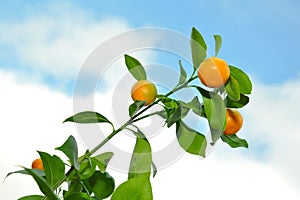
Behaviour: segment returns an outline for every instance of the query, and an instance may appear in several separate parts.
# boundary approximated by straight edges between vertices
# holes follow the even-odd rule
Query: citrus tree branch
[[[157,99],[157,100],[148,106],[138,112],[134,115],[125,123],[120,127],[118,129],[114,130],[100,143],[90,151],[85,154],[79,161],[79,163],[81,163],[87,158],[92,155],[105,145],[107,142],[124,129],[129,125],[133,123],[153,115],[162,113],[164,111],[159,111],[146,115],[143,116],[139,118],[137,117],[139,116],[152,107],[160,102],[163,99]],[[187,85],[198,77],[196,76],[192,76],[192,77],[182,84],[177,86],[169,92],[163,96],[167,97],[180,90],[189,86]],[[68,178],[75,168],[72,166],[67,172],[65,175],[58,183],[53,186],[53,190],[57,190]],[[43,200],[47,200],[47,197],[44,197]]]

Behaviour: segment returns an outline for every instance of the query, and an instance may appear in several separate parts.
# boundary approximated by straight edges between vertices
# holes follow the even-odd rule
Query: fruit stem
[[[194,78],[194,79],[197,78],[198,76],[194,76],[195,73],[196,73],[197,69],[195,67],[192,73],[190,79]],[[194,77],[193,76],[194,76]]]
[[[160,110],[162,111],[158,111],[148,114],[149,115],[145,115],[139,118],[134,119],[133,122],[136,122],[148,117],[158,114],[161,114],[165,112],[164,110]]]

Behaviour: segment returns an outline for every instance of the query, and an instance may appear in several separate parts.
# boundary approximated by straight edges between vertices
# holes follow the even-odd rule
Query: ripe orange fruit
[[[41,159],[39,158],[37,159],[35,159],[32,163],[32,167],[33,169],[37,169],[44,170],[43,164]]]
[[[134,101],[138,100],[141,101],[146,101],[146,104],[144,105],[148,105],[154,102],[156,98],[157,94],[157,90],[155,86],[152,82],[145,80],[141,80],[134,84],[131,90],[131,96]]]
[[[226,109],[226,127],[224,131],[224,135],[225,134],[229,135],[237,133],[241,128],[243,124],[243,120],[242,116],[238,111],[229,109]]]
[[[198,76],[202,83],[206,86],[212,88],[216,88],[225,85],[229,78],[230,74],[230,68],[229,68],[227,63],[222,59],[216,57],[212,57],[203,61],[200,65],[198,69]]]

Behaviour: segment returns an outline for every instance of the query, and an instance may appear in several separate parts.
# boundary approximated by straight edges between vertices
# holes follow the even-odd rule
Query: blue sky
[[[227,197],[220,196],[232,188],[227,185],[237,185],[236,198],[242,194],[246,199],[283,198],[294,200],[299,199],[300,173],[299,174],[300,161],[298,153],[300,145],[299,106],[300,68],[297,60],[300,56],[300,25],[300,2],[295,0],[259,0],[247,1],[231,0],[149,1],[67,1],[11,0],[13,1],[0,1],[0,88],[1,92],[0,119],[5,122],[0,128],[0,132],[5,133],[5,140],[0,140],[0,179],[17,164],[25,165],[36,156],[35,150],[51,151],[71,133],[77,137],[75,127],[67,125],[61,125],[61,121],[73,113],[73,91],[78,73],[88,56],[101,44],[116,35],[136,28],[149,27],[158,27],[170,29],[189,36],[192,27],[196,27],[207,41],[210,55],[214,52],[213,34],[220,34],[223,38],[223,45],[219,55],[231,64],[240,67],[251,76],[254,86],[250,104],[241,111],[246,121],[240,135],[249,140],[250,149],[230,149],[225,145],[220,144],[204,161],[190,157],[185,157],[159,174],[153,183],[157,199],[171,199],[170,194],[174,195],[173,199],[193,199],[198,190],[197,184],[204,188],[203,197],[210,198],[214,188],[219,188],[216,199]],[[127,115],[127,109],[113,110],[110,106],[115,93],[108,93],[111,86],[117,87],[115,81],[125,73],[125,67],[121,60],[117,60],[104,79],[107,83],[107,89],[96,95],[95,108],[116,120],[118,115]],[[31,182],[18,176],[9,178],[0,188],[1,198],[14,199],[21,194],[28,194],[33,187]],[[178,71],[178,58],[165,52],[138,52],[136,56],[146,63],[159,63],[172,66]],[[169,185],[174,173],[182,181],[191,176],[206,183],[196,183],[180,189],[180,184]],[[122,99],[129,95],[131,80],[124,85],[117,98]],[[124,136],[120,136],[120,141],[116,140],[118,145],[127,147],[132,141]],[[211,173],[202,173],[210,170],[216,173],[219,181],[211,180]],[[180,190],[191,192],[188,197],[180,193],[172,193]],[[162,134],[154,138],[154,149]],[[7,153],[7,148],[11,148],[11,143],[18,147]],[[16,115],[21,118],[16,126]],[[16,186],[21,190],[17,195]],[[137,41],[129,39],[129,44]],[[177,174],[183,169],[186,173]],[[137,42],[143,38],[138,35]],[[224,167],[225,174],[219,167]],[[249,193],[250,188],[256,192]],[[241,180],[242,176],[248,181]]]
[[[191,27],[197,27],[212,46],[212,34],[219,34],[223,36],[224,44],[220,56],[235,64],[265,83],[278,84],[282,83],[287,79],[294,79],[299,77],[299,68],[297,63],[294,58],[300,57],[300,51],[297,47],[300,42],[299,36],[300,28],[297,24],[300,18],[298,12],[300,6],[299,2],[290,0],[287,1],[279,0],[275,2],[269,0],[245,2],[234,0],[225,0],[203,1],[174,2],[170,1],[147,1],[142,3],[139,1],[131,1],[127,2],[117,1],[34,1],[0,1],[0,16],[3,21],[9,22],[20,21],[37,15],[50,14],[54,19],[58,8],[62,13],[64,8],[78,10],[85,13],[89,19],[98,20],[110,18],[118,18],[124,20],[133,28],[137,27],[152,26],[173,29],[189,36]],[[4,50],[1,55],[2,65],[13,67],[20,70],[25,67],[15,59],[13,50],[6,46],[1,45]],[[46,82],[55,85],[59,80],[54,79],[50,74],[44,73],[43,78]],[[73,81],[70,81],[65,89],[69,91],[72,87]]]

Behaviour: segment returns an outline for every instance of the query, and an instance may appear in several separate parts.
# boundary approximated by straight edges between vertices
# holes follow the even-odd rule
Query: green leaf
[[[84,123],[108,123],[112,125],[113,126],[112,122],[111,122],[104,116],[99,113],[91,111],[86,111],[75,114],[75,115],[70,117],[63,121],[65,122],[62,123],[67,122]]]
[[[152,200],[153,198],[152,189],[151,185],[150,180],[144,177],[140,177],[136,178],[130,179],[120,185],[113,194],[111,200]]]
[[[175,99],[167,98],[166,98],[162,100],[162,103],[165,105],[164,108],[166,112],[165,114],[161,114],[159,115],[165,119],[166,119],[167,127],[170,127],[179,120],[180,120],[186,116],[189,111],[189,109],[183,102],[174,100]]]
[[[229,108],[241,108],[248,104],[249,102],[249,97],[242,94],[240,94],[240,97],[239,101],[234,101],[232,100],[227,96],[225,100],[226,104],[226,107]]]
[[[165,107],[166,109],[171,111],[171,110],[175,111],[178,107],[178,102],[177,101],[172,99],[172,100],[168,102],[164,102]]]
[[[210,126],[211,138],[212,140],[211,145],[214,145],[220,138],[223,133],[223,131],[221,130],[215,129]]]
[[[193,27],[192,29],[190,42],[192,57],[194,69],[198,69],[199,66],[201,62],[205,59],[206,55],[206,53],[207,47],[205,42],[202,36],[199,31],[195,28]]]
[[[218,130],[223,130],[225,122],[225,116],[226,112],[224,102],[220,96],[217,93],[209,92],[200,87],[196,87],[201,94],[203,99],[204,109],[206,117],[208,120],[211,127]]]
[[[150,146],[145,148],[150,148],[150,152],[151,160],[152,160],[151,149],[150,143],[149,142],[143,132],[140,131],[140,128],[139,130],[137,126],[136,129],[137,127],[137,132],[133,132],[136,136],[138,138],[146,140],[147,143],[148,141],[148,145],[145,146]],[[155,177],[157,173],[157,168],[154,162],[152,161],[151,162],[153,173],[153,177]],[[129,171],[129,177],[131,176],[135,177],[142,176],[150,177],[148,173],[144,174],[130,174],[130,169]],[[134,149],[131,161],[135,162],[131,164],[136,165],[140,165],[142,168],[142,165],[136,163],[136,160],[133,155],[134,155],[134,153],[135,149]],[[145,164],[146,163],[142,164],[145,165]],[[147,156],[149,156],[148,154]],[[148,160],[147,161],[148,163]]]
[[[178,108],[178,102],[175,100],[164,96],[162,97],[158,97],[162,100],[161,101],[164,105],[164,107],[165,113],[158,115],[165,119],[168,119],[173,112]]]
[[[178,84],[179,85],[183,84],[186,80],[187,76],[187,74],[182,65],[181,60],[179,60],[180,72],[180,78]]]
[[[113,178],[107,172],[103,173],[99,172],[101,171],[96,171],[89,179],[85,180],[84,179],[84,183],[88,189],[90,193],[94,193],[96,197],[100,199],[104,199],[108,197],[113,193],[115,186],[115,182]]]
[[[239,101],[240,97],[240,88],[239,83],[235,77],[234,76],[230,76],[230,77],[225,87],[227,93],[229,98],[234,101]]]
[[[222,43],[222,37],[219,35],[214,35],[215,45],[215,56],[217,56],[221,47]]]
[[[125,55],[125,63],[129,72],[133,75],[135,79],[139,81],[140,80],[146,80],[147,78],[145,70],[140,62],[136,59],[128,55]]]
[[[152,160],[151,147],[147,139],[140,137],[136,137],[136,142],[131,159],[128,175],[128,179],[136,178],[141,176],[149,178],[150,177]]]
[[[74,194],[79,193],[81,192],[83,188],[82,183],[81,183],[77,180],[72,180],[74,181],[69,181],[68,184],[69,184],[68,187],[68,192],[67,190],[64,194],[64,198],[71,196]]]
[[[234,148],[241,147],[248,148],[248,144],[246,140],[244,139],[239,138],[236,134],[231,135],[227,135],[223,134],[221,137],[222,141],[228,144],[230,147]]]
[[[95,160],[98,167],[101,172],[104,173],[106,170],[106,168],[109,162],[113,156],[114,155],[113,152],[107,152],[103,153],[92,158]]]
[[[240,69],[236,67],[229,65],[230,71],[230,76],[234,76],[235,79],[239,82],[240,92],[242,94],[251,94],[252,90],[252,84],[250,79],[247,74]]]
[[[79,170],[80,167],[78,159],[78,147],[75,138],[71,135],[62,146],[55,148],[57,150],[61,151],[69,158],[70,162],[75,169],[78,170]]]
[[[78,172],[78,176],[79,176],[81,180],[83,180],[87,179],[93,175],[96,169],[96,164],[95,160],[90,158],[87,158],[83,160],[80,164],[80,168]]]
[[[210,111],[208,117],[211,127],[219,130],[223,130],[225,122],[225,118],[226,112],[224,103],[221,97],[217,94],[214,94],[211,99],[205,99],[204,102],[204,106],[206,114],[207,114],[206,109],[208,107],[210,107]]]
[[[77,192],[79,193],[73,193],[73,194],[63,198],[65,199],[63,200],[89,200],[91,199],[88,194],[81,192]]]
[[[11,172],[6,175],[5,179],[9,176],[13,174],[22,174],[29,175],[31,174],[27,172],[29,171],[23,170],[19,170],[17,171]],[[34,171],[37,175],[41,177],[45,176],[45,175],[44,171],[37,169],[32,169],[32,171]]]
[[[146,101],[137,101],[139,100],[136,101],[129,106],[129,116],[131,117],[139,111],[146,103]]]
[[[174,111],[175,112],[169,112],[169,115],[167,119],[167,126],[168,128],[172,126],[173,124],[182,119],[188,114],[189,109],[181,106],[180,104]]]
[[[39,174],[37,174],[35,170],[30,169],[26,168],[24,168],[25,172],[26,170],[28,174],[31,175],[38,185],[40,189],[41,192],[47,197],[52,200],[59,200],[59,199],[52,190],[51,186],[46,181],[43,177],[39,176]]]
[[[18,199],[19,200],[42,200],[44,196],[38,195],[31,195],[29,196],[25,196]]]
[[[207,144],[207,142],[205,136],[198,132],[192,129],[186,125],[183,121],[180,121],[176,123],[176,133],[178,141],[180,145],[183,149],[189,153],[196,155],[201,155],[199,156],[205,157],[205,152]]]
[[[42,160],[46,179],[51,186],[53,186],[57,183],[64,177],[65,173],[65,166],[62,160],[57,156],[56,155],[52,156],[45,152],[38,152]]]
[[[179,103],[182,107],[192,109],[192,111],[196,114],[200,116],[203,116],[201,103],[200,103],[198,98],[196,95],[191,101],[187,103],[180,101],[179,102]]]

